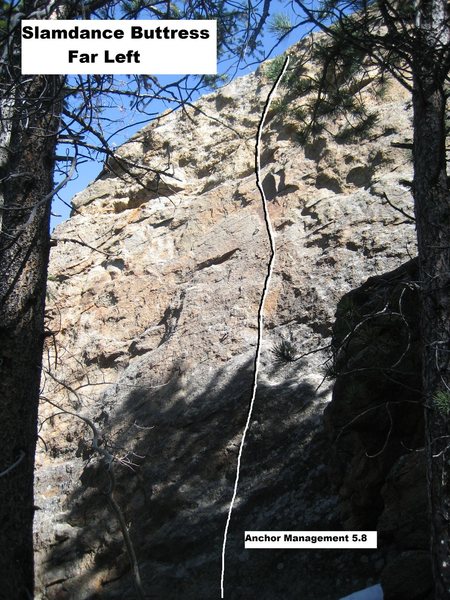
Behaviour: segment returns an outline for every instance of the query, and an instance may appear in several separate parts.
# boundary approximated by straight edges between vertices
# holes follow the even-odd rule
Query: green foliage
[[[336,22],[332,27],[336,35],[320,37],[302,56],[301,61],[296,64],[292,62],[283,81],[287,91],[282,99],[272,105],[276,114],[290,117],[292,130],[296,132],[297,139],[302,144],[306,143],[329,127],[330,122],[341,123],[341,129],[336,135],[338,141],[352,143],[368,135],[376,124],[377,120],[376,115],[368,112],[365,103],[365,98],[360,92],[370,85],[370,93],[381,96],[386,90],[386,77],[373,69],[367,44],[355,45],[348,44],[346,28],[351,17],[345,17],[342,22]],[[264,75],[271,81],[275,81],[282,67],[284,56],[280,56],[264,65]],[[284,32],[291,26],[288,18],[284,15],[276,15],[271,26],[273,31]],[[335,4],[330,0],[328,10]],[[360,35],[357,30],[356,37]]]
[[[280,74],[285,60],[285,55],[283,54],[278,56],[264,65],[264,74],[269,81],[275,82]]]
[[[389,89],[389,82],[387,78],[383,76],[382,75],[375,83],[374,88],[374,92],[377,98],[382,99],[386,97],[388,89]]]
[[[275,114],[282,115],[286,115],[289,113],[290,105],[289,99],[285,97],[280,99],[275,100],[272,104],[271,109]]]
[[[274,355],[276,364],[284,364],[289,363],[295,361],[298,355],[297,349],[292,342],[285,339],[283,339],[273,345],[271,351]]]
[[[217,89],[229,81],[229,76],[226,74],[213,74],[211,75],[204,75],[202,78],[203,83],[213,90]]]
[[[450,391],[446,390],[440,390],[434,395],[433,399],[433,403],[436,408],[443,416],[448,417],[450,414]]]
[[[288,80],[288,85],[290,90],[298,97],[303,96],[313,91],[314,87],[313,82],[310,78],[297,76],[292,73]]]
[[[372,113],[364,117],[356,124],[350,124],[339,132],[337,139],[340,143],[355,142],[368,136],[378,121],[378,116]]]
[[[277,13],[273,18],[269,24],[268,30],[279,39],[286,36],[290,33],[293,28],[293,25],[290,18],[287,14],[281,13]]]
[[[410,23],[414,12],[410,2],[401,2],[386,15],[370,0],[352,0],[344,5],[340,0],[321,0],[314,8],[308,9],[317,21],[323,23],[323,28],[328,34],[315,37],[310,47],[303,45],[297,65],[291,63],[285,81],[287,100],[277,106],[277,111],[299,122],[299,139],[303,144],[330,127],[336,135],[336,129],[330,126],[330,122],[342,126],[336,137],[342,142],[354,142],[369,134],[376,123],[376,116],[369,111],[366,105],[367,93],[379,98],[385,95],[390,79],[387,74],[393,75],[399,80],[409,81],[409,66],[405,59],[411,51],[411,39],[405,26],[386,28],[385,18],[396,23],[403,18],[403,23]],[[279,13],[271,20],[270,29],[276,36],[284,36],[292,27],[288,16]],[[274,81],[281,67],[281,57],[266,66],[266,76]],[[297,99],[304,99],[299,108]]]
[[[353,81],[360,71],[364,62],[367,57],[367,52],[353,46],[347,44],[344,36],[341,40],[340,36],[330,38],[328,37],[323,39],[315,46],[314,55],[314,59],[321,65],[323,65],[323,73],[327,81],[333,88]]]

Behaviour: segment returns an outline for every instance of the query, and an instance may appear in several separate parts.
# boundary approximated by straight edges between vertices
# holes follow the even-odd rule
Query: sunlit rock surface
[[[210,600],[219,596],[223,532],[234,483],[238,449],[250,399],[257,337],[257,314],[269,256],[269,243],[254,171],[255,136],[263,104],[270,88],[263,65],[256,73],[238,80],[179,112],[163,115],[119,149],[127,168],[112,162],[97,181],[73,199],[73,216],[55,230],[49,277],[48,326],[56,334],[47,340],[36,486],[37,599],[134,598],[134,579],[116,513],[108,504],[108,468],[92,450],[90,427],[74,415],[62,414],[57,406],[92,419],[103,436],[103,447],[114,456],[115,498],[122,510],[138,560],[144,588],[149,598]],[[239,490],[228,539],[225,584],[226,598],[333,600],[377,582],[385,559],[382,551],[244,551],[244,530],[342,529],[337,494],[330,484],[326,466],[330,446],[322,428],[322,413],[330,398],[332,381],[325,378],[332,323],[339,298],[369,277],[396,268],[414,252],[414,226],[396,207],[411,213],[411,165],[409,151],[392,145],[409,139],[411,113],[401,88],[393,84],[382,101],[366,92],[368,104],[380,119],[368,137],[352,143],[338,143],[333,137],[344,125],[344,119],[329,123],[328,131],[306,145],[299,144],[294,117],[271,110],[262,139],[262,175],[276,240],[276,261],[267,300],[258,393],[244,452]],[[284,339],[297,361],[281,363],[273,351]]]

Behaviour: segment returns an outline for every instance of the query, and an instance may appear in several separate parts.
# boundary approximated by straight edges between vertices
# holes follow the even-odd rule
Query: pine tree
[[[256,18],[249,13],[247,4],[229,6],[225,3],[166,3],[144,0],[119,1],[89,0],[82,2],[48,2],[44,0],[13,0],[0,3],[0,223],[0,521],[0,597],[10,600],[33,598],[33,479],[42,350],[45,336],[44,317],[47,269],[50,245],[49,222],[52,198],[59,188],[53,180],[58,161],[57,150],[58,142],[64,142],[71,155],[72,167],[66,178],[70,177],[77,163],[100,151],[109,161],[109,168],[148,169],[146,165],[130,165],[116,157],[104,134],[101,107],[108,99],[151,117],[149,105],[155,97],[162,96],[177,106],[188,100],[204,82],[198,81],[189,89],[184,78],[164,87],[151,75],[133,77],[126,88],[112,76],[83,76],[69,78],[57,76],[22,76],[20,69],[20,23],[22,19],[132,18],[218,18],[219,56],[240,58],[247,34],[244,26]]]

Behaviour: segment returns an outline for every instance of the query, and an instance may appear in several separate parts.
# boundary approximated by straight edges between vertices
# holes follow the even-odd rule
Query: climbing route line
[[[273,98],[281,80],[287,69],[289,62],[289,56],[287,56],[280,72],[274,84],[269,93],[265,103],[257,131],[255,147],[255,165],[256,183],[261,196],[265,223],[270,245],[270,254],[267,267],[267,271],[258,310],[257,342],[254,363],[252,393],[248,413],[239,448],[233,493],[228,512],[224,533],[222,551],[221,586],[221,598],[224,598],[225,563],[228,532],[238,490],[241,463],[243,450],[252,415],[257,389],[264,322],[264,310],[267,295],[270,285],[275,257],[275,237],[269,213],[267,201],[261,179],[261,138],[266,118]]]

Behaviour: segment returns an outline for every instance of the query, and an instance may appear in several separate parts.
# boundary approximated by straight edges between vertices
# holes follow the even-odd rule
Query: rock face
[[[251,396],[260,297],[267,270],[269,242],[254,170],[254,145],[262,107],[270,87],[263,66],[254,74],[238,80],[180,112],[163,115],[120,148],[121,161],[112,163],[90,187],[73,199],[73,216],[55,230],[49,280],[49,327],[55,334],[46,347],[36,492],[37,599],[137,598],[132,568],[123,535],[123,522],[133,546],[147,597],[207,599],[219,596],[223,532],[234,485],[238,450]],[[333,600],[375,581],[384,565],[385,551],[245,551],[243,545],[244,530],[342,529],[338,496],[330,487],[324,463],[329,446],[322,424],[322,413],[330,398],[331,382],[325,379],[327,350],[307,354],[329,344],[337,300],[367,278],[401,265],[414,250],[414,225],[391,205],[410,211],[411,166],[409,152],[392,144],[409,137],[411,115],[401,89],[393,84],[381,103],[366,92],[368,106],[380,116],[370,138],[347,144],[334,139],[344,121],[330,122],[329,130],[304,146],[298,143],[292,118],[271,111],[262,140],[262,177],[276,239],[276,260],[266,305],[258,392],[243,455],[237,499],[226,548],[226,598]],[[293,361],[278,360],[281,348],[288,348]],[[92,429],[89,418],[102,437],[92,444]]]
[[[339,303],[333,332],[334,368],[336,379],[331,402],[325,410],[325,426],[333,442],[334,453],[332,474],[341,498],[340,506],[343,525],[348,529],[377,529],[381,543],[388,551],[389,562],[383,571],[381,579],[386,600],[421,600],[432,597],[431,559],[429,553],[429,530],[424,448],[425,444],[421,381],[421,350],[419,340],[419,278],[417,260],[412,260],[392,272],[371,278],[360,287],[346,294]]]

